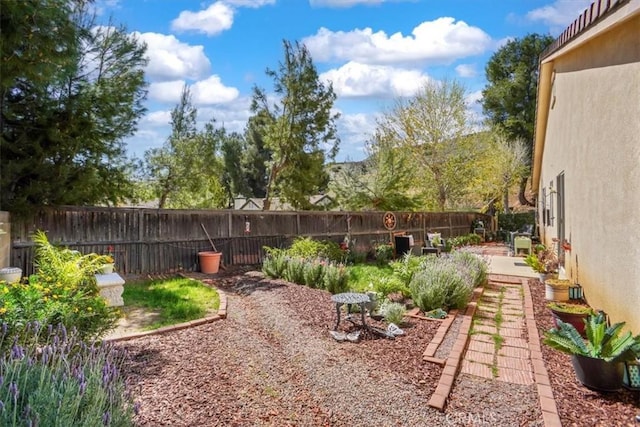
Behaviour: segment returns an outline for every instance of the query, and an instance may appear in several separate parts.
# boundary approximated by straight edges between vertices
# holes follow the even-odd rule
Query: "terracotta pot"
[[[552,314],[554,326],[557,328],[558,327],[557,320],[573,325],[582,337],[586,337],[586,330],[584,320],[590,315],[587,313],[570,313],[559,311],[549,308]]]
[[[606,361],[602,359],[594,358],[578,355],[572,355],[572,363],[578,380],[586,387],[593,390],[607,392],[619,390],[623,386],[624,370],[624,363],[620,362],[614,363]]]
[[[218,272],[222,253],[220,252],[207,251],[203,251],[198,253],[199,257],[200,269],[202,273],[209,274],[214,274]]]

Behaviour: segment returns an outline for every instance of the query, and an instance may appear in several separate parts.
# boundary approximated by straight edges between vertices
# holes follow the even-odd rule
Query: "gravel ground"
[[[127,348],[130,359],[124,370],[131,391],[140,408],[136,421],[139,426],[534,426],[543,426],[535,386],[526,387],[461,375],[456,380],[445,413],[429,408],[427,403],[436,386],[442,370],[440,366],[422,361],[422,353],[439,326],[439,322],[414,319],[403,327],[407,334],[392,341],[375,335],[364,336],[359,343],[337,342],[328,334],[335,320],[334,307],[327,292],[278,281],[263,280],[255,275],[227,272],[216,279],[215,285],[226,291],[229,299],[227,320],[164,334],[149,336],[117,344]],[[638,411],[637,401],[629,391],[607,397],[591,392],[576,384],[568,357],[543,348],[556,397],[567,400],[558,404],[564,426],[611,425],[625,425]],[[544,310],[544,292],[532,286],[532,294],[542,296],[534,301],[540,331],[550,327],[551,317]],[[350,323],[342,322],[341,329],[351,331]],[[558,395],[556,389],[564,387],[570,382],[570,387]]]

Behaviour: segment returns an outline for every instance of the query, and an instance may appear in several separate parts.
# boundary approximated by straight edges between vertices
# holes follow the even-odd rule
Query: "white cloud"
[[[267,5],[271,5],[276,3],[276,0],[223,0],[223,2],[229,5],[237,7],[241,7],[258,8]]]
[[[466,104],[471,107],[477,105],[478,105],[478,103],[482,98],[482,92],[483,91],[480,90],[473,92],[467,94],[465,100]]]
[[[459,64],[455,69],[456,73],[461,77],[465,78],[474,77],[477,75],[477,71],[475,65],[473,64]]]
[[[219,76],[215,75],[211,75],[208,79],[196,82],[191,87],[191,92],[193,96],[193,102],[197,105],[209,105],[229,102],[235,99],[239,96],[239,92],[237,88],[224,86],[221,81]]]
[[[211,36],[221,33],[223,31],[230,29],[233,23],[234,13],[232,7],[220,1],[217,1],[209,6],[208,8],[197,12],[187,11],[182,11],[177,18],[172,21],[171,28],[176,31],[196,31]]]
[[[342,114],[336,123],[341,140],[339,153],[336,159],[340,161],[350,160],[357,161],[364,159],[367,155],[366,150],[366,143],[371,139],[376,127],[376,118],[380,115],[376,113],[367,114],[363,113],[358,113],[354,114]]]
[[[560,33],[572,22],[591,4],[592,0],[556,0],[553,4],[535,9],[527,13],[526,18],[532,21],[540,21],[549,26],[552,32],[556,34]]]
[[[364,5],[378,5],[384,2],[386,0],[310,0],[309,2],[312,7],[327,7],[346,8],[361,4]]]
[[[309,50],[315,61],[324,62],[335,60],[354,61],[370,64],[417,63],[446,64],[460,58],[483,53],[491,44],[491,37],[479,28],[470,26],[462,21],[456,21],[448,16],[431,21],[424,22],[413,29],[411,35],[403,36],[400,32],[389,35],[382,31],[375,32],[370,28],[353,30],[348,32],[339,31],[335,32],[323,27],[314,35],[302,40]]]
[[[171,123],[171,110],[159,110],[148,113],[141,122],[143,126],[147,125],[156,126],[165,126]]]
[[[236,88],[225,86],[217,75],[213,75],[206,79],[195,82],[190,87],[193,104],[197,106],[227,103],[232,101],[239,97],[239,92]],[[185,84],[185,80],[173,80],[175,81],[150,83],[148,91],[148,95],[150,99],[160,102],[178,104],[182,91]]]
[[[147,44],[147,54],[149,61],[146,71],[147,77],[153,80],[170,80],[182,78],[198,79],[203,77],[210,72],[211,64],[204,52],[204,47],[201,45],[191,46],[188,44],[180,42],[175,36],[156,33],[142,33],[134,32],[133,35],[138,37],[139,39]]]
[[[377,96],[388,97],[411,96],[430,78],[418,70],[403,69],[386,66],[367,65],[355,62],[350,62],[337,69],[334,69],[321,74],[320,79],[324,81],[331,81],[337,95],[343,97],[370,97]]]
[[[175,80],[173,81],[150,83],[148,90],[148,95],[149,99],[165,103],[177,104],[179,102],[182,91],[185,84],[185,80]]]

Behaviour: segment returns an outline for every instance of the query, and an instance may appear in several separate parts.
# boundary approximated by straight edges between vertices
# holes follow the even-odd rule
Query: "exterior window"
[[[542,191],[541,205],[542,217],[543,226],[546,226],[548,222],[548,212],[546,199],[547,197],[547,193],[546,188],[543,188]]]
[[[555,193],[556,193],[553,188],[553,181],[551,181],[549,185],[549,206],[548,221],[548,225],[553,227],[554,223],[555,216],[554,207],[554,201]]]

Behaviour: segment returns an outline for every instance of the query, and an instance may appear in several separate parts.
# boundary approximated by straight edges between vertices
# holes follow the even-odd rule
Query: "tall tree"
[[[248,193],[244,196],[251,196],[260,198],[264,198],[266,195],[268,176],[268,165],[271,158],[271,151],[265,147],[264,138],[266,124],[271,120],[266,111],[262,110],[255,115],[249,118],[245,132],[245,136],[246,148],[242,155],[242,167]]]
[[[235,133],[231,133],[223,138],[221,145],[221,149],[223,166],[223,174],[222,183],[227,194],[228,202],[228,206],[233,208],[233,198],[239,195],[250,196],[250,190],[246,179],[247,173],[242,164],[242,155],[247,151],[246,143],[242,135]]]
[[[380,136],[380,140],[393,141],[394,146],[410,152],[412,164],[407,164],[407,168],[413,168],[416,181],[423,191],[426,200],[435,201],[431,207],[441,211],[454,206],[455,202],[463,196],[468,189],[468,180],[474,173],[473,162],[478,154],[471,131],[471,123],[465,101],[465,88],[457,82],[446,80],[441,82],[428,82],[411,98],[397,100],[396,105],[379,120],[376,131]]]
[[[488,83],[483,91],[482,105],[484,113],[491,125],[496,126],[504,132],[510,141],[522,140],[527,144],[528,164],[529,172],[522,178],[520,183],[519,200],[522,205],[533,205],[525,196],[526,185],[530,172],[535,120],[535,112],[539,66],[539,57],[543,50],[555,40],[550,35],[530,34],[522,38],[511,40],[501,48],[491,57],[486,66],[486,76]]]
[[[87,2],[80,0],[27,0],[18,2],[3,0],[1,19],[0,103],[1,207],[17,214],[26,213],[44,205],[116,203],[131,196],[133,189],[130,179],[132,167],[125,154],[124,139],[132,134],[144,110],[142,103],[146,95],[143,69],[146,64],[145,47],[119,26],[96,26],[93,17],[87,12]]]
[[[265,118],[263,139],[265,147],[272,154],[268,166],[268,177],[264,205],[264,210],[269,210],[271,199],[275,193],[295,207],[304,209],[310,207],[308,196],[316,193],[326,186],[328,178],[324,165],[326,158],[333,159],[337,153],[339,141],[336,130],[335,121],[339,115],[331,111],[336,97],[331,84],[325,86],[319,79],[318,74],[307,48],[297,42],[293,44],[284,40],[284,60],[280,64],[278,70],[267,69],[266,74],[273,79],[275,93],[279,98],[277,102],[269,104],[266,91],[255,86],[252,101],[252,112]]]
[[[207,123],[202,131],[197,131],[197,108],[193,105],[190,89],[185,85],[182,91],[180,100],[171,113],[172,132],[162,147],[148,150],[145,154],[145,164],[146,176],[151,183],[153,194],[158,201],[158,208],[218,208],[227,206],[227,195],[221,182],[222,166],[218,153],[226,133],[224,128],[215,128],[215,121]]]
[[[470,200],[474,205],[481,205],[487,209],[491,206],[501,206],[505,214],[509,209],[509,198],[515,188],[527,171],[528,152],[526,144],[522,139],[511,141],[500,131],[495,128],[477,135],[476,145],[484,148],[484,152],[480,155],[474,166],[478,172],[470,183],[473,189]]]

